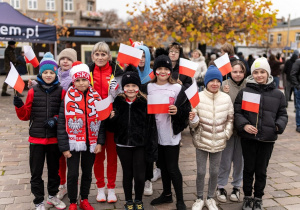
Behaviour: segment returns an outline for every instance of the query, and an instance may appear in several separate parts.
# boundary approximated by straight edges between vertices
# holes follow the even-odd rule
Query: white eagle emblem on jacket
[[[98,136],[99,129],[100,127],[101,121],[97,121],[97,120],[96,118],[95,123],[93,120],[90,124],[90,129],[92,133],[92,136]]]
[[[74,120],[71,118],[68,120],[68,126],[71,130],[70,133],[72,133],[76,135],[77,134],[83,132],[80,130],[83,126],[83,124],[84,124],[82,119],[81,118],[77,119],[75,115]]]

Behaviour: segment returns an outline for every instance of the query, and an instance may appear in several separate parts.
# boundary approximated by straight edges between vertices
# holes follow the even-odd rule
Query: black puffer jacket
[[[65,114],[64,101],[65,101],[64,99],[61,103],[59,111],[59,116],[57,126],[57,135],[59,150],[62,152],[70,150],[69,139],[68,135],[66,131],[66,123]],[[103,144],[100,142],[105,141],[101,139],[105,139],[105,121],[102,121],[100,125],[100,127],[98,135],[97,144]],[[88,136],[87,134],[87,139],[86,143],[87,147],[87,150],[89,150],[89,145]],[[88,133],[88,127],[86,122],[86,133]],[[84,94],[85,98],[86,96],[86,91]],[[86,99],[83,100],[86,101]]]
[[[293,63],[292,68],[290,75],[291,82],[293,86],[297,88],[299,91],[300,89],[300,59],[298,59]]]
[[[272,77],[269,77],[268,84],[264,85],[257,84],[254,80],[252,76],[247,77],[247,83],[246,88],[242,89],[238,94],[235,101],[234,108],[235,113],[234,116],[235,127],[242,138],[257,140],[267,142],[273,142],[278,139],[278,134],[282,134],[286,127],[288,121],[288,117],[286,109],[286,103],[284,94],[279,90],[275,88]],[[256,126],[257,117],[257,113],[246,111],[242,109],[242,101],[244,92],[248,92],[257,94],[261,94],[258,119],[258,123],[257,127],[258,131],[257,135],[247,133],[244,129],[244,126],[248,124]]]
[[[44,124],[46,120],[53,117],[59,113],[59,108],[61,101],[63,88],[58,84],[54,85],[47,91],[42,87],[40,83],[39,83],[33,87],[34,92],[34,96],[32,106],[30,118],[30,124],[29,135],[33,137],[42,138],[51,138],[57,136],[56,128],[44,128]]]
[[[157,160],[157,153],[158,137],[155,116],[151,114],[147,114],[147,100],[142,97],[138,97],[131,105],[126,101],[124,96],[120,95],[115,98],[113,106],[115,112],[115,116],[111,119],[108,118],[106,121],[106,128],[110,131],[114,133],[114,139],[116,144],[131,146],[140,146],[145,147],[146,155],[146,161],[153,162]]]
[[[180,74],[179,76],[179,80],[181,81],[183,86],[186,88],[190,87],[192,85],[192,81],[191,77],[189,77],[185,75]],[[173,69],[172,72],[172,78],[176,81],[177,81],[179,72],[179,63],[177,63]]]

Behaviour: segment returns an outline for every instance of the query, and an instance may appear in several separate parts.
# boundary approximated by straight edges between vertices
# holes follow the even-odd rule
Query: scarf
[[[66,129],[69,139],[70,151],[86,151],[87,149],[86,141],[89,140],[90,152],[93,153],[97,144],[98,135],[101,121],[100,122],[99,118],[94,101],[100,101],[101,99],[98,93],[90,85],[87,90],[86,97],[86,101],[85,101],[84,93],[76,89],[73,84],[68,90],[65,97],[64,107],[65,109]],[[85,131],[88,130],[88,133]]]

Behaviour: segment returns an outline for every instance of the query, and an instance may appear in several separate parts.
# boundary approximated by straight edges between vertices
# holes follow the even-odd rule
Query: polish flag
[[[179,65],[179,74],[182,74],[190,77],[194,77],[195,74],[198,66],[198,64],[189,60],[182,58],[180,58]]]
[[[242,105],[242,109],[248,111],[252,112],[259,113],[260,100],[261,96],[262,95],[258,94],[247,92],[243,92]]]
[[[12,87],[21,94],[23,92],[25,85],[25,84],[21,77],[12,63],[10,61],[10,64],[11,68],[7,77],[5,81],[8,85]]]
[[[165,95],[156,94],[154,95],[148,95],[147,98],[148,104],[147,109],[147,113],[150,114],[164,114],[168,113],[169,108],[170,104],[170,101],[169,96]]]
[[[121,63],[131,64],[137,67],[142,57],[143,51],[137,48],[132,47],[124,44],[120,44],[120,46],[118,54],[117,61],[119,61]]]
[[[230,62],[229,57],[227,53],[225,53],[225,54],[214,61],[214,62],[219,70],[220,70],[223,76],[231,72],[232,71],[232,67]]]
[[[152,70],[149,74],[149,76],[151,80],[154,79],[155,76],[153,71]]]
[[[193,108],[195,108],[200,102],[199,94],[198,92],[198,88],[195,80],[194,80],[192,85],[187,89],[185,90],[185,94],[186,94]]]
[[[95,105],[99,116],[99,119],[102,121],[106,119],[110,116],[110,114],[113,109],[113,103],[112,105],[113,99],[111,95],[108,96],[108,97],[100,101],[95,101]]]
[[[32,46],[24,46],[24,51],[26,63],[30,63],[31,64],[35,67],[37,67],[39,64],[39,62],[36,57],[34,52],[31,47]]]

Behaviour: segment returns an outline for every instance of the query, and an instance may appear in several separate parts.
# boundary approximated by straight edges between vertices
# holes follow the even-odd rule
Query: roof
[[[293,27],[300,26],[300,18],[298,18],[290,20],[290,27]],[[288,27],[288,22],[280,22],[282,23],[277,23],[277,26],[273,27],[276,28],[281,28]]]

